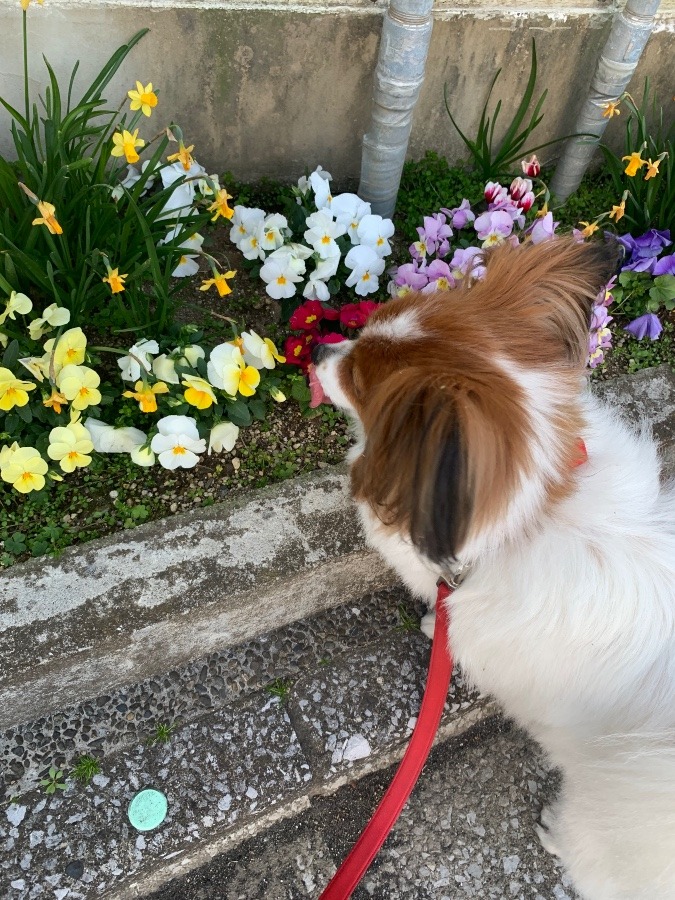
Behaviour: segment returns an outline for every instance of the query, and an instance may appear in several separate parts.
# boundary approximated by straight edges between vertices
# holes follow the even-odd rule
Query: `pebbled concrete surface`
[[[492,900],[579,900],[563,870],[540,846],[533,828],[541,806],[557,788],[556,776],[548,771],[538,748],[520,731],[512,730],[499,719],[492,720],[433,751],[414,792],[389,838],[353,896],[354,900],[450,900],[469,898]],[[388,769],[349,785],[330,797],[314,798],[310,808],[294,819],[221,856],[207,866],[167,885],[147,900],[246,900],[261,897],[279,900],[316,898],[362,829],[394,773]]]

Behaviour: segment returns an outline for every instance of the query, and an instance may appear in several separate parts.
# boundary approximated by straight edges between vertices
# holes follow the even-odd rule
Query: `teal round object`
[[[153,789],[144,789],[133,797],[128,808],[128,818],[133,827],[139,831],[148,831],[158,827],[165,819],[168,808],[168,802],[166,796],[160,791]]]

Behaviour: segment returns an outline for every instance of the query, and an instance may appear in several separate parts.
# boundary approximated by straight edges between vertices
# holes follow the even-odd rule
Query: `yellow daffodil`
[[[185,171],[189,171],[193,163],[193,158],[190,154],[194,148],[194,144],[186,148],[182,140],[179,143],[179,150],[177,153],[167,156],[167,161],[170,162],[179,161]]]
[[[101,403],[101,394],[98,389],[100,382],[100,377],[95,371],[85,366],[75,365],[67,365],[62,368],[57,379],[57,386],[59,390],[71,404],[72,408],[79,411]]]
[[[54,376],[58,375],[64,366],[73,365],[77,366],[84,362],[87,339],[81,328],[77,327],[66,331],[59,338],[55,350],[54,345],[55,339],[51,338],[44,343],[45,355],[42,359],[46,373],[50,373],[52,363],[51,358],[53,353]]]
[[[203,282],[199,289],[201,291],[207,291],[211,286],[215,286],[218,292],[220,297],[222,297],[232,292],[231,288],[227,283],[227,279],[232,279],[236,275],[236,271],[229,271],[225,273],[221,272],[214,272],[214,277]]]
[[[187,375],[183,377],[182,386],[186,388],[184,395],[185,400],[190,404],[201,410],[208,408],[218,401],[209,382],[202,378],[197,376]]]
[[[614,116],[620,115],[619,102],[621,101],[609,101],[602,106],[603,112],[603,117],[611,119]]]
[[[229,220],[233,217],[234,211],[228,204],[228,200],[233,198],[224,188],[220,188],[217,193],[216,198],[212,204],[208,208],[208,212],[214,212],[215,214],[211,221],[214,222],[221,216]]]
[[[136,90],[132,90],[128,91],[128,95],[131,101],[130,108],[132,111],[141,110],[146,117],[150,116],[153,108],[157,105],[158,101],[157,97],[153,90],[153,86],[150,82],[144,88],[140,81],[136,81]]]
[[[622,161],[628,160],[627,165],[624,171],[627,176],[632,177],[645,165],[648,165],[647,160],[642,159],[640,152],[634,152],[629,155],[623,156]]]
[[[536,218],[541,218],[545,217],[548,213],[548,204],[549,203],[545,202],[542,207],[536,214]]]
[[[625,215],[625,205],[626,201],[624,197],[621,201],[619,205],[613,205],[610,213],[608,218],[613,219],[617,222]]]
[[[50,459],[57,461],[64,472],[71,473],[77,468],[87,467],[91,462],[91,456],[94,446],[89,433],[85,426],[78,422],[71,422],[66,426],[53,428],[50,433],[47,453]]]
[[[659,157],[657,160],[653,162],[650,158],[647,162],[647,170],[644,180],[648,180],[654,177],[659,174],[659,167],[661,160]]]
[[[586,221],[580,221],[579,224],[585,226],[581,232],[581,236],[585,238],[591,236],[599,229],[599,225],[595,222],[591,223]]]
[[[114,146],[111,151],[111,155],[117,157],[124,156],[128,164],[133,164],[139,161],[139,156],[137,152],[137,148],[142,148],[145,144],[144,140],[138,138],[138,128],[132,133],[126,130],[114,133],[112,137]]]
[[[43,406],[53,409],[56,414],[60,414],[64,405],[67,405],[67,398],[55,388],[53,388],[51,395],[43,400]]]
[[[128,274],[119,274],[118,268],[112,269],[108,268],[108,275],[101,280],[105,283],[108,283],[113,294],[119,293],[125,290],[124,280],[128,277]]]
[[[16,314],[24,315],[31,311],[32,307],[32,302],[29,297],[24,294],[13,291],[7,301],[5,309],[0,315],[0,326],[8,318],[15,320]]]
[[[157,394],[165,394],[169,392],[169,387],[162,381],[158,381],[153,386],[140,380],[135,383],[134,391],[125,391],[122,396],[127,398],[134,399],[138,402],[141,412],[148,413],[157,412]]]
[[[36,384],[18,379],[14,375],[8,368],[0,367],[0,410],[7,411],[15,407],[24,407],[28,402],[28,392],[36,388]]]
[[[41,490],[45,484],[44,476],[48,470],[48,465],[35,448],[31,447],[18,447],[15,443],[9,454],[5,454],[0,469],[0,477],[6,482],[12,484],[17,491],[25,494],[35,490]]]
[[[27,11],[28,8],[30,4],[31,0],[20,0],[21,7],[24,12]],[[44,1],[45,0],[37,0],[38,4],[42,6]]]
[[[45,201],[39,201],[37,204],[41,216],[32,220],[32,225],[45,225],[51,234],[59,235],[63,233],[63,230],[56,218],[56,213],[55,206]]]

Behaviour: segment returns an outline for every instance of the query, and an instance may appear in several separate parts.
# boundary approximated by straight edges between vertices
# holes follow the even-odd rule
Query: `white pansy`
[[[232,450],[237,440],[239,433],[239,428],[231,422],[220,422],[212,428],[209,438],[208,449],[208,454],[211,455],[212,451],[219,453],[224,450],[228,452]]]
[[[331,213],[340,224],[344,225],[353,245],[360,243],[358,235],[358,227],[363,218],[371,213],[371,206],[355,194],[349,193],[344,193],[334,197],[331,206]]]
[[[346,226],[335,221],[325,212],[321,211],[308,216],[306,221],[307,229],[304,233],[304,237],[308,244],[324,259],[341,254],[335,239],[346,233]]]
[[[249,260],[258,259],[265,260],[265,252],[260,242],[259,234],[248,234],[237,245],[244,258]]]
[[[239,347],[232,343],[228,342],[216,346],[212,349],[207,366],[207,377],[212,386],[226,391],[230,396],[234,396],[237,392],[243,357]]]
[[[200,438],[195,420],[191,417],[179,415],[168,415],[157,422],[158,432],[151,440],[151,450],[156,454],[161,465],[166,469],[193,468],[199,460],[199,454],[206,450],[206,443],[204,439]]]
[[[279,259],[280,258],[289,258],[295,261],[299,273],[303,274],[306,267],[300,264],[300,262],[310,258],[313,254],[312,248],[308,247],[304,244],[292,242],[289,242],[271,253],[269,258]]]
[[[199,359],[205,359],[205,351],[200,345],[188,345],[183,350],[183,354],[179,360],[179,364],[188,364],[193,367],[196,367]]]
[[[180,348],[176,348],[168,355],[163,353],[152,360],[152,370],[157,379],[169,383],[178,384],[180,379],[176,371],[176,365],[187,366],[196,368],[198,360],[205,358],[205,351],[198,345],[188,345],[181,352]]]
[[[89,433],[95,450],[102,453],[130,453],[144,444],[147,440],[146,434],[139,429],[131,426],[115,427],[107,424],[97,419],[87,418],[84,424]]]
[[[188,252],[181,255],[177,266],[171,273],[173,277],[183,277],[195,275],[199,270],[196,253],[198,254],[201,250],[204,238],[200,234],[196,233],[179,242],[175,247],[189,251],[193,251],[193,253]],[[160,242],[161,244],[168,243],[175,240],[180,234],[183,229],[182,225],[178,225],[168,231],[166,237]]]
[[[220,189],[220,183],[217,175],[208,175],[198,180],[197,184],[199,193],[204,197],[211,197],[218,193]]]
[[[391,248],[388,238],[392,237],[395,229],[393,223],[390,219],[385,219],[378,215],[369,214],[363,217],[357,229],[357,233],[361,244],[370,247],[381,257],[391,254]]]
[[[230,240],[241,250],[240,243],[246,238],[252,235],[256,235],[265,218],[265,214],[262,209],[254,208],[249,208],[239,205],[235,205],[231,221]]]
[[[270,255],[261,268],[260,277],[266,284],[266,292],[274,299],[289,298],[295,295],[297,283],[302,281],[305,269],[305,261],[287,254],[281,254],[277,251]]]
[[[8,318],[14,321],[16,314],[24,315],[32,310],[32,302],[28,296],[22,293],[12,291],[10,296],[6,302],[5,310],[0,315],[0,325]]]
[[[349,287],[354,287],[357,294],[363,296],[376,291],[378,287],[378,277],[385,269],[385,262],[371,247],[358,245],[352,248],[345,258],[345,265],[352,270],[345,283]]]
[[[141,377],[141,364],[146,373],[150,373],[152,366],[152,357],[159,353],[159,347],[156,341],[152,340],[143,340],[133,346],[128,350],[129,355],[117,359],[117,363],[121,370],[121,376],[123,380],[135,382]]]
[[[179,185],[174,188],[157,218],[158,219],[168,219],[183,218],[189,216],[192,211],[192,205],[194,200],[195,192],[194,183],[188,182]]]
[[[257,232],[257,236],[260,243],[261,248],[267,252],[271,252],[279,248],[283,245],[285,238],[290,232],[286,217],[280,214],[275,213],[267,216]]]
[[[46,307],[41,317],[34,319],[29,325],[29,334],[32,340],[39,340],[42,336],[55,327],[59,327],[66,324],[70,321],[70,311],[64,307],[61,307],[54,303]]]
[[[130,451],[130,456],[132,461],[136,464],[145,467],[149,467],[155,464],[156,456],[150,446],[139,446]]]
[[[279,361],[279,355],[273,342],[269,339],[264,339],[251,329],[250,332],[243,331],[241,334],[241,339],[243,343],[243,356],[246,363],[253,366],[258,369],[265,368],[272,370],[276,365],[276,361]]]
[[[326,302],[330,299],[330,292],[325,282],[331,279],[336,273],[340,259],[339,255],[324,259],[319,259],[314,270],[311,274],[303,290],[303,296],[308,299]]]
[[[332,195],[330,191],[329,179],[324,176],[328,173],[320,173],[316,171],[309,176],[309,181],[314,194],[315,204],[318,210],[330,209],[332,202]]]

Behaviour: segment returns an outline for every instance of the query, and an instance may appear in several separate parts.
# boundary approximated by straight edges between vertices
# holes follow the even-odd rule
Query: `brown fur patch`
[[[548,486],[550,504],[559,501],[569,490],[571,468],[582,423],[578,400],[579,378],[586,359],[590,311],[597,292],[612,272],[603,248],[561,239],[536,246],[513,248],[504,246],[489,254],[486,279],[471,286],[434,294],[411,294],[388,303],[374,314],[360,339],[340,365],[341,384],[357,410],[367,438],[363,454],[352,466],[352,487],[355,498],[367,501],[384,523],[410,535],[415,545],[437,562],[456,555],[466,540],[503,516],[521,478],[531,476],[533,463],[528,447],[533,434],[524,393],[500,364],[507,360],[524,370],[548,370],[556,373],[563,402],[554,423],[562,453],[559,477]],[[413,310],[418,324],[410,336],[402,339],[379,334],[377,326]]]

